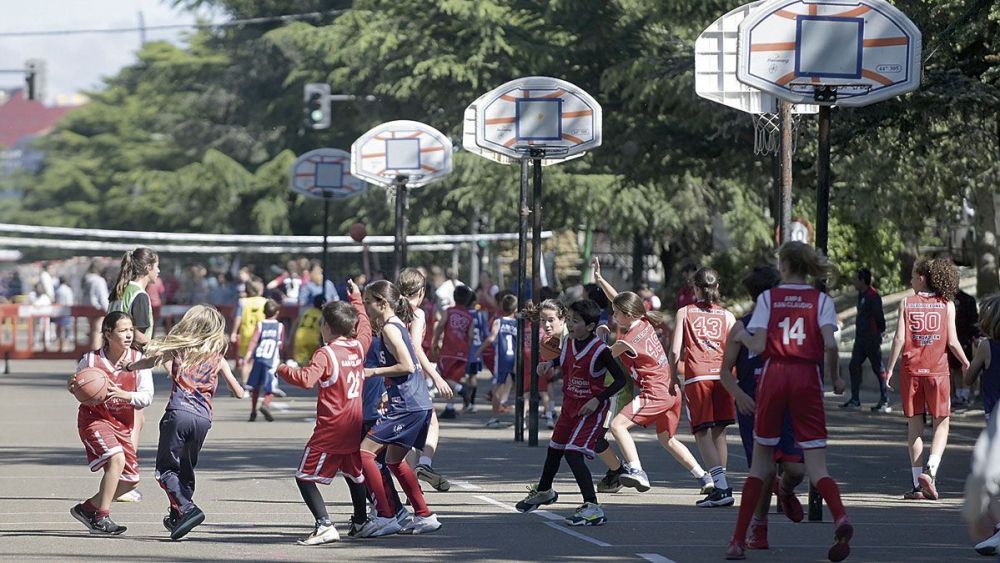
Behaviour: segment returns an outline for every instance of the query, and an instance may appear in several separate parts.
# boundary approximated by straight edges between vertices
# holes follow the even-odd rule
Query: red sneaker
[[[742,560],[746,559],[745,552],[745,546],[733,540],[729,545],[726,551],[726,555],[725,556],[726,560]]]
[[[846,516],[845,516],[835,522],[835,534],[834,543],[828,551],[828,559],[833,562],[838,562],[842,561],[848,557],[850,553],[850,549],[849,542],[853,536],[853,527]]]
[[[933,478],[926,474],[921,474],[918,478],[919,487],[925,498],[931,500],[936,500],[939,498]]]
[[[767,521],[754,518],[749,527],[746,548],[753,550],[764,550],[769,549],[767,534]]]
[[[776,480],[774,490],[780,504],[782,512],[793,522],[798,523],[804,519],[804,510],[799,500],[793,491],[785,491],[779,480]]]

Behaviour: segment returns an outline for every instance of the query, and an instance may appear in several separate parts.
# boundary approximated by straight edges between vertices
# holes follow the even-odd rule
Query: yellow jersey
[[[310,360],[313,354],[322,345],[322,338],[320,330],[320,326],[322,321],[322,310],[312,307],[304,313],[295,333],[294,344],[294,359],[301,365],[307,364]]]
[[[264,308],[267,298],[260,296],[252,297],[241,298],[239,302],[241,312],[239,332],[239,357],[242,358],[246,356],[249,343],[259,322],[265,319]]]

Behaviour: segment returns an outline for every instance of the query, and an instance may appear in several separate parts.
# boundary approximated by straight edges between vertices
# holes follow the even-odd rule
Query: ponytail
[[[399,296],[394,307],[394,311],[396,315],[404,324],[408,324],[413,321],[414,316],[413,311],[408,300],[404,296]]]
[[[158,262],[158,255],[152,250],[146,247],[137,247],[135,250],[127,251],[123,254],[119,272],[112,293],[112,300],[117,300],[121,299],[129,282],[133,281],[147,274],[152,266]]]
[[[660,311],[646,311],[644,303],[642,298],[634,292],[627,291],[618,294],[611,302],[613,310],[632,318],[638,319],[643,318],[654,325],[659,325],[664,323],[665,317]]]
[[[693,282],[699,298],[698,303],[717,304],[721,301],[721,296],[719,288],[718,274],[714,269],[703,267],[696,272],[693,278]]]
[[[368,285],[364,290],[365,296],[380,301],[384,302],[390,306],[397,317],[405,323],[411,322],[414,318],[412,309],[407,299],[401,295],[398,289],[391,283],[386,280],[379,280]]]

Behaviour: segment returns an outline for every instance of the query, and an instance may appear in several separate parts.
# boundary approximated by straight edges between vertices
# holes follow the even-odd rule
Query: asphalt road
[[[437,534],[362,540],[347,539],[332,545],[308,548],[293,543],[311,530],[311,517],[300,498],[292,477],[303,446],[311,431],[315,395],[297,391],[277,402],[277,422],[245,422],[249,403],[228,397],[217,400],[216,418],[199,460],[196,500],[208,516],[206,522],[181,542],[170,542],[160,522],[168,504],[152,477],[157,426],[166,399],[166,379],[158,376],[156,401],[147,410],[147,425],[140,450],[143,502],[114,505],[113,519],[130,528],[126,534],[113,538],[91,536],[67,511],[95,491],[100,478],[88,470],[76,429],[76,402],[62,387],[73,363],[67,361],[12,362],[13,374],[0,376],[0,536],[0,559],[13,560],[131,559],[136,561],[307,560],[396,558],[411,561],[721,561],[737,515],[734,508],[696,509],[697,484],[656,442],[652,432],[636,432],[640,454],[655,488],[645,494],[629,491],[600,497],[610,521],[604,527],[568,528],[560,522],[582,501],[566,466],[555,482],[561,500],[546,511],[523,515],[512,509],[540,472],[545,450],[513,443],[513,430],[485,430],[486,412],[443,422],[443,439],[434,465],[454,482],[451,492],[426,491],[427,500],[445,526]],[[903,420],[898,413],[886,415],[839,411],[831,395],[827,402],[830,431],[830,471],[839,483],[856,530],[851,561],[986,561],[974,553],[960,514],[961,494],[974,441],[983,423],[981,414],[969,413],[952,421],[952,438],[939,473],[940,501],[903,501],[901,495],[910,482]],[[823,523],[791,523],[778,513],[770,517],[770,551],[748,553],[749,561],[823,561],[833,533],[828,512]],[[322,489],[335,522],[346,522],[351,511],[346,487],[341,479]],[[747,466],[735,430],[730,434],[730,475],[738,490]],[[590,463],[596,481],[605,470],[598,460]],[[682,439],[694,450],[693,442],[682,426]]]

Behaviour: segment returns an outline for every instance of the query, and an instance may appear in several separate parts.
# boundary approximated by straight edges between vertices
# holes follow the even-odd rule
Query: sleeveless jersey
[[[627,352],[619,356],[622,362],[632,376],[643,389],[656,385],[663,385],[668,382],[671,372],[668,360],[661,343],[652,324],[643,318],[635,322],[619,339],[629,345],[635,353]]]
[[[89,406],[80,404],[78,414],[78,426],[81,430],[95,420],[108,421],[123,430],[132,429],[134,422],[134,408],[129,401],[118,399],[108,399],[97,405]],[[116,369],[112,360],[108,359],[106,355],[106,349],[102,349],[85,353],[79,364],[78,369],[85,367],[97,368],[104,372],[108,379],[119,387],[126,391],[133,392],[138,389],[138,374],[133,371],[124,371]],[[127,356],[126,363],[132,363],[137,362],[142,358],[142,354],[134,349],[126,351]]]
[[[915,295],[905,297],[903,313],[907,330],[907,338],[904,343],[901,367],[911,376],[925,376],[946,375],[950,373],[947,357],[948,328],[947,323],[947,301],[937,294],[921,292]]]
[[[294,348],[294,358],[298,363],[303,365],[308,362],[314,351],[322,345],[322,339],[320,329],[320,325],[322,321],[322,313],[320,309],[311,306],[303,315],[295,331]]]
[[[424,299],[419,307],[424,312],[425,326],[425,330],[423,340],[421,344],[426,354],[430,354],[433,346],[433,335],[436,322],[434,311],[434,303],[432,300]]]
[[[344,454],[357,452],[360,441],[363,418],[363,408],[362,389],[365,380],[364,375],[365,354],[360,341],[353,339],[338,339],[320,349],[328,356],[333,368],[318,381],[319,391],[317,402],[316,423],[314,433],[307,446],[332,454]]]
[[[377,420],[379,416],[378,408],[380,404],[383,392],[385,391],[385,378],[381,376],[373,376],[365,379],[363,389],[363,418],[364,422]],[[371,368],[379,367],[380,363],[379,360],[382,343],[380,337],[374,337],[372,341],[365,359],[364,368]]]
[[[606,389],[605,380],[605,369],[595,367],[600,354],[608,348],[598,337],[593,336],[589,339],[581,342],[572,338],[568,339],[561,352],[560,364],[563,375],[563,395],[567,400],[580,401],[586,402]]]
[[[431,409],[432,405],[423,374],[413,349],[413,345],[408,331],[404,325],[398,321],[388,323],[399,328],[403,341],[414,367],[414,371],[408,374],[394,377],[385,377],[385,384],[389,400],[387,409],[389,413],[396,412],[411,412],[422,411]],[[383,337],[379,347],[379,367],[393,366],[399,363],[388,348]]]
[[[499,327],[497,337],[495,343],[496,352],[494,365],[495,365],[494,373],[499,374],[514,373],[516,362],[517,321],[512,318],[503,317],[499,319]]]
[[[703,380],[719,380],[724,349],[731,325],[730,320],[731,314],[724,308],[714,304],[692,304],[684,307],[686,317],[683,323],[683,339],[682,356],[684,361],[685,383]]]
[[[147,309],[148,318],[152,321],[153,317],[151,301],[148,298],[149,297],[145,290],[138,284],[130,281],[126,286],[121,296],[117,299],[109,303],[108,313],[118,311],[131,314],[131,307],[137,295],[142,294],[147,294]],[[153,323],[143,332],[147,338],[151,338],[153,333]]]
[[[260,333],[254,355],[254,361],[270,368],[276,368],[280,361],[280,350],[284,335],[284,326],[278,320],[265,320],[259,322]]]
[[[173,384],[166,410],[183,410],[210,420],[213,416],[212,401],[218,385],[217,375],[220,361],[224,361],[221,356],[217,356],[183,369],[181,367],[182,357],[176,357],[171,365]]]
[[[763,295],[769,307],[766,347],[762,355],[765,359],[779,359],[789,361],[797,361],[820,364],[824,356],[824,344],[819,322],[821,292],[813,288],[794,286],[780,286],[766,291]]]
[[[752,355],[746,347],[741,346],[735,364],[735,369],[738,381],[739,387],[752,398],[756,398],[756,388],[764,363],[762,358],[757,355]],[[740,319],[745,327],[749,325],[752,314],[751,312]]]
[[[473,323],[473,315],[466,309],[457,306],[448,309],[444,320],[445,324],[443,339],[440,351],[440,357],[467,361],[469,354],[469,341],[468,336],[470,327]]]
[[[257,323],[265,319],[264,308],[267,298],[260,296],[255,297],[248,297],[240,299],[241,318],[239,319],[240,327],[239,331],[240,343],[240,357],[245,356],[249,342],[256,328]]]
[[[473,328],[472,339],[470,350],[469,362],[481,360],[481,358],[471,356],[478,350],[489,331],[489,313],[484,310],[469,309],[469,312],[472,317],[472,324]]]

